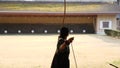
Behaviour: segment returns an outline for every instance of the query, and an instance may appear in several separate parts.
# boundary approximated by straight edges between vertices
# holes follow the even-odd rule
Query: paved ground
[[[1,35],[0,38],[0,68],[50,68],[51,62],[54,55],[54,53],[56,48],[57,40],[57,36],[59,35],[11,35],[9,36],[5,35]],[[77,61],[78,67],[79,68],[115,68],[111,66],[107,63],[112,63],[115,61],[120,61],[120,39],[115,39],[110,37],[97,35],[90,35],[86,34],[86,35],[81,34],[79,35],[69,35],[75,37],[75,39],[73,43],[73,45]],[[71,68],[75,68],[75,65],[73,57],[72,50],[70,54]],[[116,65],[120,67],[120,64]]]

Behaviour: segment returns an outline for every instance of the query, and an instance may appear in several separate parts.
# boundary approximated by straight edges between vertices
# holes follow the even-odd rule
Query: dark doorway
[[[89,23],[85,24],[68,24],[64,25],[66,26],[71,30],[69,31],[73,31],[73,33],[86,34],[94,34],[95,32],[95,31],[94,27],[92,23],[87,24]]]
[[[62,27],[62,24],[0,24],[0,34],[56,34],[60,32],[60,28]],[[76,33],[80,34],[84,34],[82,33],[87,34],[85,33],[90,34],[88,33],[92,34],[90,33],[95,33],[95,28],[94,30],[93,24],[89,23],[91,24],[65,24],[64,26],[68,27],[70,29],[70,33],[73,33],[78,34]]]

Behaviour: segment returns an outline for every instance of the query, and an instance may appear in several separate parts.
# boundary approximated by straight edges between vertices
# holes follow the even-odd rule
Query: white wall
[[[115,30],[116,30],[117,26],[117,24],[116,15],[98,15],[97,18],[97,32],[96,30],[97,34],[104,35],[105,35],[104,30],[105,29],[100,29],[100,22],[103,21],[111,21],[112,23],[112,29]]]

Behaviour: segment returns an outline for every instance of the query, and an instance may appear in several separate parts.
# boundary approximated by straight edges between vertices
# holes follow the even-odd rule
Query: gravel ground
[[[1,35],[0,38],[0,68],[50,68],[51,63],[56,49],[57,39],[58,35]],[[74,34],[69,36],[70,37],[74,36],[75,38],[74,42],[72,43],[74,48],[75,55],[77,60],[78,68],[114,68],[107,63],[112,63],[115,61],[120,61],[120,39],[116,39],[111,37],[98,35],[92,34]],[[73,55],[71,50],[70,57],[70,64],[71,68],[75,68],[75,65]],[[116,65],[119,67],[120,67],[120,64]]]

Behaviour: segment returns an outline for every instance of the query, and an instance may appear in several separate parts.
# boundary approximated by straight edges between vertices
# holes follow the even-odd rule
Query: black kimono
[[[69,68],[69,52],[70,54],[69,46],[66,46],[64,50],[63,51],[59,51],[59,49],[60,45],[64,43],[66,41],[62,38],[59,38],[58,40],[56,52],[53,59],[52,63],[51,68]]]

